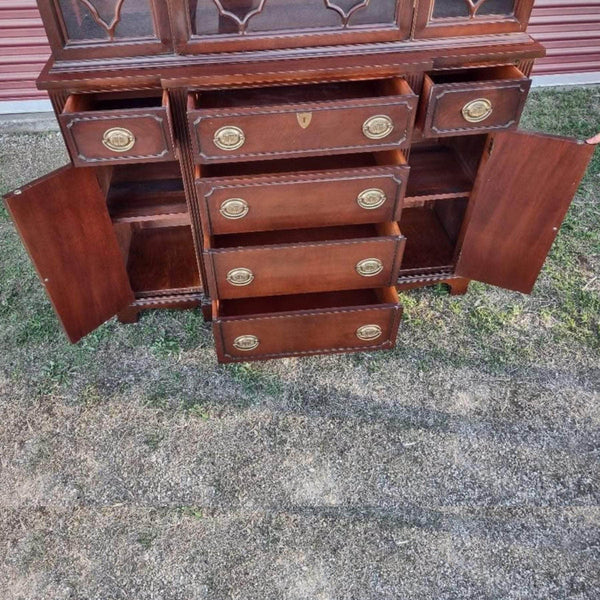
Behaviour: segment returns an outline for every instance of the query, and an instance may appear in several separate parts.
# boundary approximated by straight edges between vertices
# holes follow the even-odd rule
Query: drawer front
[[[400,220],[403,199],[409,172],[409,167],[374,168],[323,172],[310,174],[261,177],[236,180],[199,180],[197,184],[203,220],[212,234],[225,234],[258,231],[330,226],[359,223],[377,223]]]
[[[372,99],[252,108],[213,110],[194,110],[188,113],[196,159],[204,163],[327,154],[334,152],[346,153],[406,147],[410,140],[416,109],[417,97],[412,95],[377,99]]]
[[[206,251],[209,270],[209,285],[212,297],[225,299],[280,295],[336,290],[382,287],[394,285],[398,277],[405,241],[404,237],[398,236],[346,241],[294,244],[265,247],[240,248],[229,250],[210,250]]]
[[[231,362],[337,352],[366,351],[390,349],[394,346],[402,310],[399,305],[393,306],[380,306],[286,313],[245,318],[217,320],[213,323],[213,328],[218,356],[221,362]]]
[[[427,103],[423,131],[424,137],[435,137],[456,135],[514,128],[518,125],[531,84],[529,78],[511,81],[479,82],[468,84],[433,84],[426,99]]]
[[[145,162],[175,160],[167,107],[154,107],[141,110],[124,110],[115,115],[115,111],[70,113],[63,113],[60,117],[62,128],[74,162],[78,166],[87,166],[97,164]]]

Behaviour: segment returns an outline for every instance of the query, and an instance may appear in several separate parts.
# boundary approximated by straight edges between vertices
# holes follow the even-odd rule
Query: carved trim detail
[[[324,0],[326,8],[334,11],[339,14],[342,20],[342,24],[345,29],[348,25],[350,20],[355,13],[360,10],[369,6],[371,0],[357,0],[355,4],[348,10],[345,9],[338,5],[335,0]]]
[[[243,35],[246,33],[249,22],[255,16],[263,12],[266,4],[266,0],[253,0],[253,4],[259,3],[254,8],[250,7],[242,19],[234,12],[225,8],[224,4],[228,4],[228,0],[213,0],[221,16],[226,17],[234,21],[237,25],[239,34]]]
[[[93,5],[92,0],[79,0],[80,3],[88,9],[94,21],[103,29],[107,32],[111,41],[114,41],[116,28],[121,20],[121,16],[124,0],[118,0],[115,6],[115,10],[113,18],[109,24],[101,17],[97,8]]]

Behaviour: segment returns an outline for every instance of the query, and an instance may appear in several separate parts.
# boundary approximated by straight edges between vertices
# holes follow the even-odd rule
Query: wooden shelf
[[[113,169],[109,186],[106,195],[109,212],[114,223],[140,223],[159,219],[163,221],[175,221],[179,224],[184,223],[189,224],[189,217],[183,184],[177,163],[165,163],[158,166],[145,164],[139,165],[128,165]]]
[[[414,272],[425,273],[434,270],[449,269],[453,267],[455,245],[449,237],[435,211],[427,206],[420,208],[408,208],[403,211],[400,227],[407,240],[400,273],[400,277],[413,274]]]
[[[198,292],[201,288],[191,230],[190,226],[177,226],[173,227],[145,228],[134,229],[132,236],[127,267],[132,288],[138,298],[189,292]]]
[[[473,181],[466,171],[453,150],[446,146],[433,146],[424,148],[415,148],[411,151],[409,163],[411,168],[404,205],[408,207],[421,204],[426,201],[455,198],[469,196],[473,185]]]

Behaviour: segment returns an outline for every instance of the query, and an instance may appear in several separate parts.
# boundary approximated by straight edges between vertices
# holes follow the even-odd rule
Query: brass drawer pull
[[[478,123],[487,119],[493,113],[493,107],[491,101],[485,98],[480,98],[469,102],[463,107],[462,114],[465,120],[471,123]]]
[[[238,337],[234,340],[233,345],[237,350],[246,352],[251,351],[255,349],[260,345],[260,341],[256,336],[252,335],[243,335]]]
[[[370,188],[372,189],[367,189],[360,193],[357,198],[357,202],[359,206],[367,210],[373,210],[379,208],[386,202],[387,198],[383,190],[376,188]]]
[[[357,329],[356,334],[357,338],[363,341],[372,341],[378,339],[383,333],[382,329],[379,325],[373,324],[369,324],[360,327]]]
[[[392,120],[389,116],[383,115],[377,115],[367,119],[363,125],[363,133],[367,138],[375,140],[382,139],[390,135],[395,127]]]
[[[232,198],[225,201],[221,204],[220,211],[221,215],[227,219],[234,220],[245,218],[249,211],[249,207],[247,202],[240,198]]]
[[[233,126],[221,127],[215,134],[214,139],[214,144],[220,149],[226,151],[233,151],[242,147],[245,142],[245,134],[240,128]]]
[[[254,279],[254,274],[250,269],[244,268],[237,268],[229,271],[227,274],[226,278],[229,284],[238,287],[242,287],[251,284]]]
[[[133,133],[129,129],[117,127],[118,128],[111,128],[105,131],[102,138],[102,143],[105,147],[113,152],[121,153],[126,152],[132,149],[136,142],[136,139]]]
[[[363,277],[372,277],[377,275],[382,272],[384,267],[382,261],[376,258],[368,258],[370,259],[365,259],[357,263],[355,268],[358,274]]]

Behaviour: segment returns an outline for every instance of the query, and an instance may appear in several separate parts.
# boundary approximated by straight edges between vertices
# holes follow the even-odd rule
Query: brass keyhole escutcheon
[[[129,129],[117,127],[115,128],[111,128],[105,131],[102,138],[102,142],[105,147],[111,151],[120,153],[122,152],[126,152],[132,149],[136,142],[136,139],[133,133]]]
[[[377,209],[385,203],[387,199],[386,195],[383,190],[376,188],[370,188],[372,189],[367,189],[360,193],[357,199],[358,205],[364,209],[369,210]]]
[[[383,332],[382,328],[378,325],[374,324],[370,324],[359,327],[356,332],[356,337],[363,341],[372,341],[377,339],[381,336]]]
[[[214,144],[220,149],[226,151],[233,151],[242,147],[246,141],[243,130],[235,126],[225,126],[217,130],[214,137]]]
[[[355,267],[358,274],[363,277],[372,277],[377,275],[383,271],[384,267],[383,262],[376,258],[370,258],[359,261]]]
[[[375,140],[386,138],[392,133],[394,126],[392,119],[388,116],[384,115],[376,115],[366,120],[363,125],[363,133],[367,138]]]
[[[485,120],[493,113],[493,107],[491,101],[485,98],[480,98],[469,102],[463,107],[462,114],[465,120],[471,123],[477,123]]]
[[[261,344],[257,336],[251,335],[243,335],[238,337],[234,340],[233,345],[237,350],[244,351],[251,351],[257,348]]]
[[[254,279],[254,274],[250,269],[244,268],[238,268],[228,271],[226,278],[229,284],[237,287],[241,287],[246,286],[252,283]]]
[[[249,206],[247,202],[240,198],[232,198],[225,201],[221,204],[220,211],[221,215],[227,219],[234,220],[245,218],[249,211]]]

